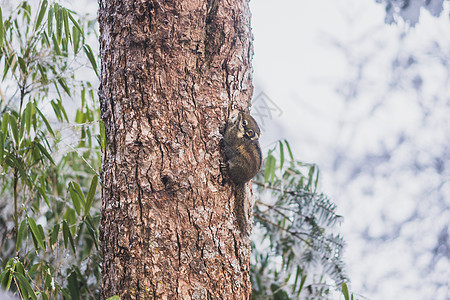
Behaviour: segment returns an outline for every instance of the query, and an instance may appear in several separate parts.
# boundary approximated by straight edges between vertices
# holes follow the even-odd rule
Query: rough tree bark
[[[251,78],[252,37],[250,27],[250,13],[247,0],[209,1],[186,0],[172,1],[144,0],[99,0],[101,71],[100,99],[102,116],[109,144],[103,156],[103,203],[100,233],[103,255],[102,298],[117,294],[123,299],[248,299],[252,290],[249,278],[250,254],[250,241],[239,234],[234,214],[234,186],[220,170],[220,162],[224,161],[221,143],[224,126],[229,116],[237,110],[248,111],[253,89]]]

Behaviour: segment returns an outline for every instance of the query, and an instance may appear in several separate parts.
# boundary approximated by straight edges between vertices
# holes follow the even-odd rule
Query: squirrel
[[[224,134],[224,150],[226,158],[226,167],[230,178],[236,186],[236,190],[235,197],[236,201],[235,206],[235,213],[238,226],[242,234],[248,235],[247,217],[248,203],[246,192],[246,183],[252,179],[260,170],[262,163],[262,151],[258,140],[261,133],[259,126],[252,116],[246,113],[240,112],[237,116],[228,122]]]

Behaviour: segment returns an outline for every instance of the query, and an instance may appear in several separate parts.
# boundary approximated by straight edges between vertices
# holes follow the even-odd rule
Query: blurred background
[[[256,0],[251,2],[254,43],[254,82],[255,88],[252,113],[263,127],[262,145],[266,151],[274,146],[273,142],[284,137],[292,144],[297,159],[318,164],[321,174],[321,191],[330,196],[339,206],[338,212],[345,217],[341,230],[347,244],[345,255],[352,291],[369,299],[450,299],[450,240],[449,236],[450,214],[450,38],[449,1],[444,1],[444,12],[438,13],[439,1],[410,1],[410,10],[400,11],[401,17],[386,13],[385,4],[370,0],[270,1]],[[435,5],[427,10],[413,5],[419,2]]]

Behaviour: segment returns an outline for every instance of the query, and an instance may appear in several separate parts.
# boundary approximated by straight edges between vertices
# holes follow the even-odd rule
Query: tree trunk
[[[249,277],[250,255],[250,240],[241,236],[234,214],[234,186],[219,166],[224,159],[221,141],[227,118],[237,110],[248,111],[253,89],[251,78],[252,37],[250,29],[250,14],[247,0],[209,1],[180,0],[176,1],[161,1],[99,0],[99,11],[101,70],[100,98],[102,119],[105,125],[108,146],[103,155],[103,202],[100,234],[103,256],[102,297],[106,298],[117,294],[123,299],[248,299],[252,291]]]

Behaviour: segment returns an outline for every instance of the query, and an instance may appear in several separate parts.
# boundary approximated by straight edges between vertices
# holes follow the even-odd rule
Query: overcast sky
[[[321,169],[322,191],[333,198],[345,220],[342,228],[347,244],[346,257],[353,291],[372,299],[450,299],[450,266],[448,258],[439,260],[435,267],[430,265],[430,257],[442,228],[450,225],[449,169],[441,175],[410,172],[410,164],[441,156],[448,159],[449,121],[449,71],[442,63],[449,60],[450,42],[449,4],[441,18],[437,19],[422,11],[420,22],[414,29],[403,25],[384,25],[384,7],[373,0],[355,0],[285,1],[253,0],[251,4],[254,39],[254,72],[255,98],[263,91],[264,95],[255,99],[253,113],[257,115],[263,111],[261,99],[270,104],[272,115],[258,121],[263,124],[262,145],[267,151],[278,138],[286,138],[293,144],[297,158],[304,161],[317,163]],[[372,155],[381,162],[386,161],[382,170],[366,165],[364,159],[358,167],[358,160]],[[399,140],[399,136],[406,136],[408,143]],[[393,69],[394,59],[400,67]],[[387,158],[375,156],[385,152]],[[352,99],[352,88],[357,91]],[[342,167],[338,155],[342,155]],[[434,188],[439,185],[439,193]]]

